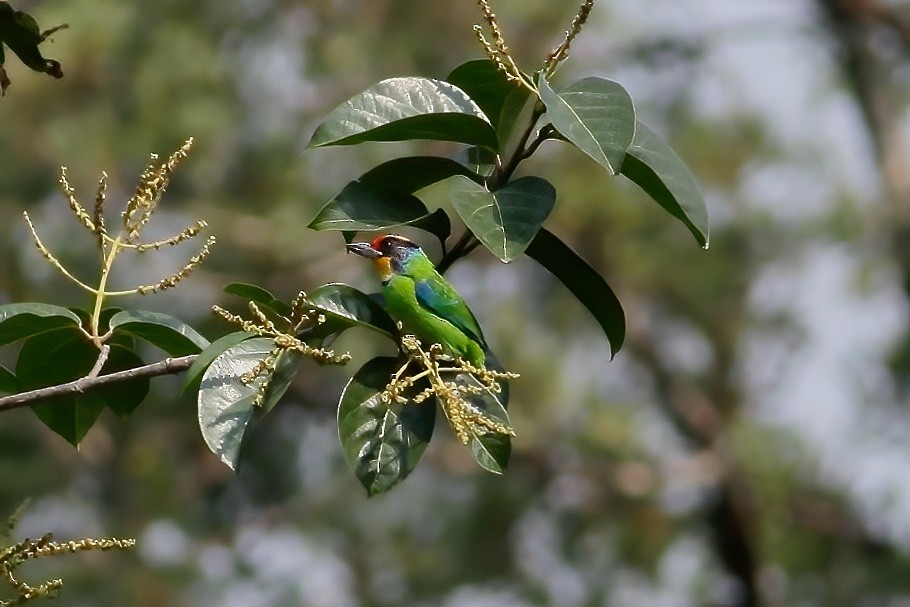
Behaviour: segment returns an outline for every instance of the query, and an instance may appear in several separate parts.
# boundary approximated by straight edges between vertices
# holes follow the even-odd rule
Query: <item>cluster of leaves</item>
[[[11,82],[4,68],[5,58],[4,44],[30,69],[47,74],[58,79],[64,76],[59,62],[43,57],[37,46],[43,42],[53,33],[68,26],[63,24],[41,32],[35,19],[30,15],[24,12],[15,10],[8,2],[0,1],[0,96],[4,95]]]
[[[24,604],[35,599],[55,597],[64,583],[58,578],[45,581],[35,585],[28,584],[18,578],[17,569],[27,561],[48,557],[86,551],[132,548],[135,544],[134,539],[103,538],[85,538],[63,542],[54,541],[52,534],[48,533],[37,539],[26,538],[21,541],[13,543],[10,536],[26,504],[22,504],[9,518],[4,528],[0,530],[0,576],[16,597],[8,599],[0,598],[0,607],[11,607]]]

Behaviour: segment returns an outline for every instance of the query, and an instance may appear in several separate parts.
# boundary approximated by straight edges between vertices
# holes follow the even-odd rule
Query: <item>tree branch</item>
[[[196,359],[197,355],[188,355],[182,357],[165,359],[161,361],[138,367],[104,375],[91,377],[86,377],[67,383],[38,389],[11,395],[0,398],[0,411],[4,411],[31,405],[37,402],[58,396],[83,393],[101,386],[133,380],[183,372],[187,370]]]

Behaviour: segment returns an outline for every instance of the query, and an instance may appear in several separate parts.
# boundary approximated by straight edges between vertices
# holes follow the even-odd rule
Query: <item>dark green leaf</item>
[[[709,227],[707,209],[698,184],[686,165],[669,145],[644,124],[638,121],[633,141],[627,152],[621,167],[621,173],[638,185],[665,209],[688,227],[701,246],[707,248],[709,241]]]
[[[544,78],[540,78],[539,87],[541,98],[546,106],[548,118],[555,128],[573,144],[613,174],[618,173],[635,131],[635,113],[631,98],[625,89],[618,83],[600,78],[590,77],[574,83],[559,93],[554,92]]]
[[[11,394],[18,392],[17,380],[12,371],[1,365],[0,366],[0,393]]]
[[[418,139],[452,141],[496,149],[497,143],[495,131],[479,107],[460,89],[446,82],[418,77],[406,77],[384,80],[348,100],[334,110],[317,129],[308,146],[347,145],[368,141],[396,141]]]
[[[337,195],[324,206],[308,227],[313,230],[364,231],[377,231],[415,222],[428,215],[429,211],[420,200],[409,194],[388,192],[372,188],[359,181],[352,181]]]
[[[468,61],[453,70],[446,80],[465,91],[478,105],[489,118],[496,129],[500,145],[499,151],[506,157],[511,157],[515,143],[513,135],[520,134],[530,128],[537,97],[527,88],[514,81],[508,80],[504,73],[489,59]]]
[[[291,308],[289,304],[275,297],[271,292],[259,286],[240,282],[233,282],[224,287],[224,292],[235,295],[254,302],[260,306],[268,309],[281,316],[288,317],[291,312]]]
[[[90,394],[96,396],[119,416],[123,418],[128,417],[146,397],[149,391],[150,383],[150,378],[141,378],[125,382],[121,382],[103,386],[93,390]],[[100,372],[103,375],[138,367],[144,364],[141,358],[130,349],[116,344],[111,344],[108,359]]]
[[[67,327],[31,336],[25,341],[19,355],[16,370],[18,391],[27,391],[49,386],[63,384],[85,377],[93,369],[100,352],[77,328]],[[148,377],[94,388],[84,393],[55,397],[38,403],[32,407],[41,421],[72,444],[77,447],[105,405],[122,417],[128,416],[148,395],[150,381]],[[104,375],[141,366],[145,363],[133,352],[119,343],[109,343],[110,348],[106,361],[99,374]]]
[[[212,362],[225,351],[234,346],[254,336],[250,333],[238,331],[226,335],[216,340],[201,352],[196,357],[185,375],[183,389],[186,392],[197,392],[198,386],[205,371]]]
[[[221,353],[207,368],[203,376],[197,398],[200,429],[207,446],[232,470],[236,470],[244,433],[253,414],[255,397],[265,378],[259,378],[248,384],[241,382],[241,376],[250,371],[275,347],[271,338],[251,338],[231,347]]]
[[[339,283],[331,283],[319,287],[308,294],[308,301],[326,314],[326,322],[314,332],[320,335],[332,334],[353,326],[363,326],[377,331],[395,340],[398,333],[395,323],[384,309],[368,295],[350,286]]]
[[[299,369],[300,365],[305,356],[295,351],[284,351],[279,356],[272,374],[266,389],[266,393],[261,406],[261,411],[263,415],[270,412],[285,393],[290,386]]]
[[[0,306],[0,344],[7,344],[29,336],[64,327],[80,326],[80,319],[76,314],[65,308],[53,305],[40,303],[15,303]]]
[[[592,314],[601,326],[611,346],[611,351],[614,356],[620,349],[625,337],[625,318],[621,303],[607,283],[593,268],[557,237],[542,227],[527,250],[527,254],[559,279]]]
[[[388,490],[406,478],[416,466],[432,436],[436,409],[432,402],[399,404],[383,403],[379,395],[401,363],[396,358],[380,357],[368,361],[350,380],[340,399],[338,413],[339,438],[347,461],[371,496]]]
[[[495,256],[505,262],[515,259],[524,251],[554,206],[556,193],[552,185],[538,177],[525,177],[511,182],[492,193],[482,186],[461,176],[449,178],[449,191],[453,206],[466,225]]]
[[[484,148],[474,146],[467,149],[467,163],[473,173],[485,179],[491,176],[495,172],[497,165],[497,153]]]
[[[109,327],[115,334],[123,333],[143,339],[156,346],[173,356],[181,356],[198,353],[209,345],[209,342],[191,327],[180,320],[169,315],[157,312],[138,310],[123,310],[113,315],[109,322]]]
[[[361,176],[358,181],[375,190],[393,193],[413,193],[427,186],[457,174],[477,178],[463,165],[449,158],[430,156],[414,156],[390,160],[375,167]]]

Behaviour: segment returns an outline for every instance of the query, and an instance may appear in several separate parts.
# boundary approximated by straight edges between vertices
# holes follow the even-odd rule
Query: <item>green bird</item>
[[[401,324],[404,331],[412,334],[427,346],[439,343],[447,354],[462,358],[478,368],[484,366],[487,346],[477,320],[464,301],[451,284],[437,272],[432,262],[418,245],[400,236],[389,235],[376,237],[372,242],[358,242],[347,245],[347,251],[373,260],[382,281],[382,291],[388,313]]]

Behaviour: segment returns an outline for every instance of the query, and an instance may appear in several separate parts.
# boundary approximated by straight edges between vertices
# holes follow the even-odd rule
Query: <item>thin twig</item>
[[[29,406],[39,401],[58,396],[82,393],[101,386],[133,380],[183,372],[187,370],[195,360],[198,355],[188,355],[183,357],[169,358],[143,366],[95,377],[86,377],[67,383],[38,389],[11,395],[0,398],[0,411],[9,410],[25,406]]]

